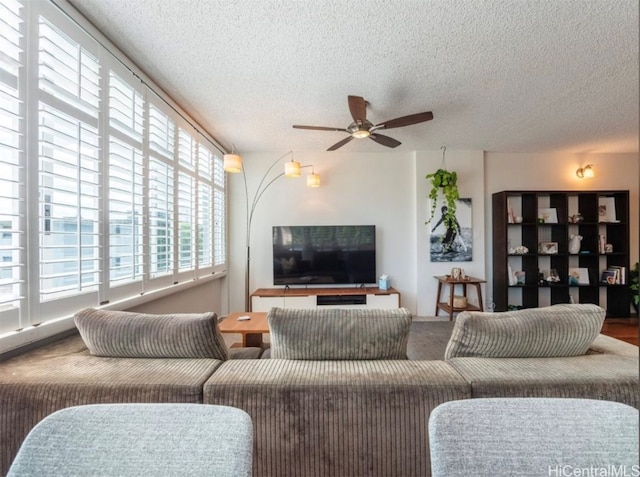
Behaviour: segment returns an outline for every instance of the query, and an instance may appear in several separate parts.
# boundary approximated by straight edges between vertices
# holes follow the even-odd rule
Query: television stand
[[[267,312],[274,307],[293,309],[337,308],[350,309],[356,308],[375,309],[391,309],[400,307],[400,293],[392,288],[381,290],[377,287],[360,287],[356,288],[267,288],[257,289],[251,296],[252,312]]]

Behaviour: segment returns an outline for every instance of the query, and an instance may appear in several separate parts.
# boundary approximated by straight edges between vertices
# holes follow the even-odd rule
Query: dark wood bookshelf
[[[506,311],[510,305],[525,308],[531,308],[549,304],[576,302],[597,304],[606,308],[608,317],[627,318],[630,314],[630,301],[629,278],[630,264],[629,191],[606,190],[602,191],[502,191],[492,195],[493,250],[493,300],[496,311]],[[625,284],[609,284],[601,282],[602,272],[611,267],[625,267]],[[615,204],[615,222],[602,220],[599,208],[601,198],[606,198]],[[589,278],[589,284],[568,284],[569,270],[574,268],[587,269]],[[540,209],[556,209],[557,223],[539,222]],[[509,285],[509,265],[512,272],[525,271],[525,284]],[[560,282],[540,282],[540,272],[552,269],[557,271]],[[570,235],[582,235],[580,253],[569,253]],[[539,252],[540,242],[557,242],[557,253],[548,254]],[[613,253],[601,253],[599,246],[599,235],[604,235],[607,243],[612,245]],[[530,250],[524,254],[509,253],[509,247],[526,246]],[[523,217],[521,223],[509,223],[509,208],[514,210],[513,216]],[[569,217],[579,213],[583,220],[574,224]]]

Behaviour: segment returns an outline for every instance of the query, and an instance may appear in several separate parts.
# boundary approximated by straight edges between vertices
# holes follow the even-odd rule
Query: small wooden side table
[[[219,328],[222,333],[234,333],[241,334],[242,338],[241,347],[262,347],[263,343],[263,333],[269,333],[269,329],[267,321],[267,312],[232,312],[219,323]],[[237,320],[241,316],[249,316],[250,320]]]
[[[481,284],[486,283],[485,280],[472,277],[467,277],[464,279],[454,279],[448,276],[434,276],[438,281],[438,286],[435,316],[438,316],[439,310],[443,310],[449,314],[449,320],[453,321],[453,314],[463,311],[483,311],[483,302],[482,297]],[[467,298],[467,285],[471,285],[475,286],[478,300],[478,306],[467,304],[466,308],[454,308],[453,305],[455,285],[462,285],[463,291],[463,295]],[[443,285],[448,285],[450,290],[448,302],[442,301],[441,297],[442,293]]]

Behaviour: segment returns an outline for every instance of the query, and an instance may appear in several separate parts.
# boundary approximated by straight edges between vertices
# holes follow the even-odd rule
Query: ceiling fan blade
[[[378,125],[376,125],[376,129],[387,129],[401,127],[428,121],[433,119],[433,112],[422,112],[424,113],[419,113],[401,117],[384,122],[383,122]]]
[[[328,147],[327,151],[332,151],[337,149],[343,146],[349,142],[353,139],[353,136],[347,136],[346,138],[340,141],[329,148]]]
[[[394,148],[400,145],[402,143],[390,137],[384,135],[378,134],[372,134],[368,137],[378,143],[391,148]]]
[[[346,129],[342,128],[324,127],[314,126],[294,125],[291,127],[299,129],[313,130],[334,131],[346,131],[344,130]]]
[[[361,121],[363,124],[366,120],[366,102],[363,97],[353,96],[349,95],[348,98],[348,103],[350,112],[355,122]]]

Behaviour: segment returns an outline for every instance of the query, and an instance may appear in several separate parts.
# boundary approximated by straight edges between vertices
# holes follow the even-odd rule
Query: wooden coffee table
[[[269,333],[269,329],[267,321],[267,312],[232,312],[218,324],[222,333],[233,333],[242,335],[242,347],[262,347],[263,343],[262,337],[263,333]],[[242,316],[248,316],[251,318],[245,321],[237,319]]]

